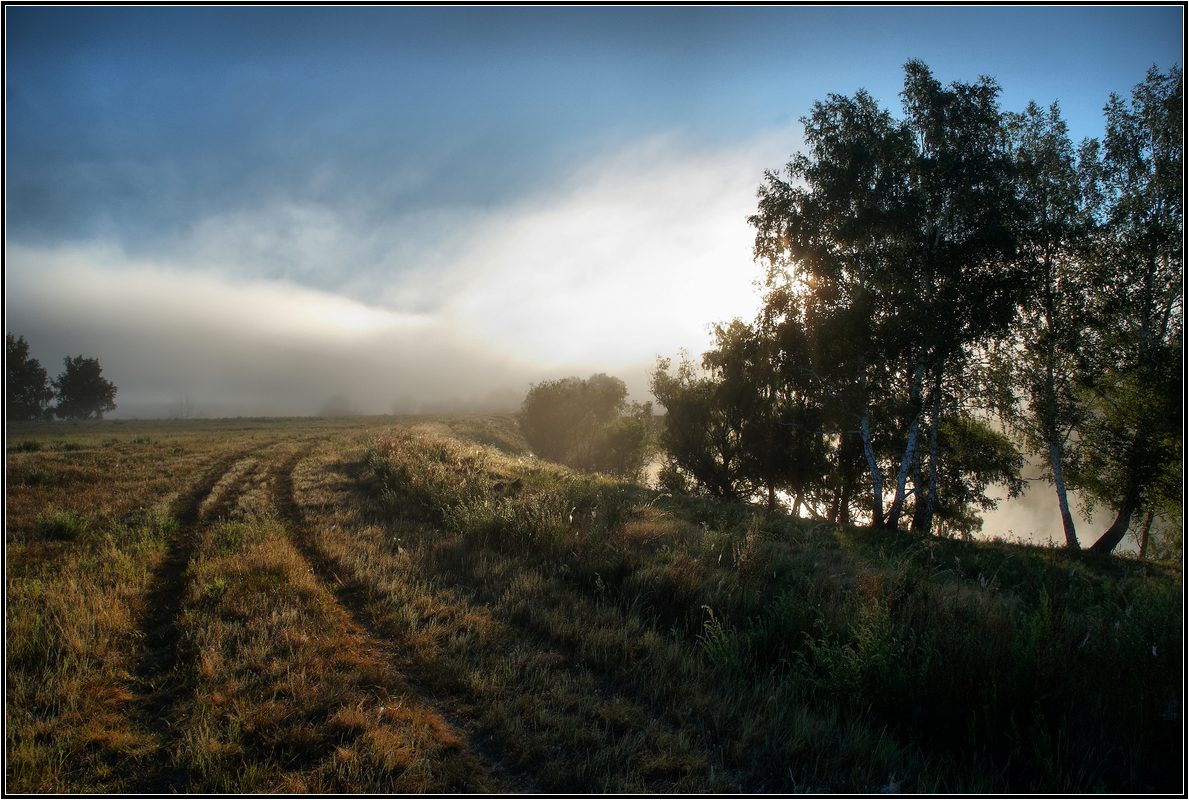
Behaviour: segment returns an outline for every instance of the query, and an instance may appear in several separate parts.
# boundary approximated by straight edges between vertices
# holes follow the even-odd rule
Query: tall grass
[[[373,446],[369,462],[391,517],[425,519],[465,538],[463,549],[510,555],[563,582],[574,610],[589,602],[612,605],[653,632],[673,634],[699,654],[723,709],[733,736],[760,724],[768,741],[801,741],[789,725],[837,717],[874,735],[884,730],[890,751],[912,751],[897,777],[898,785],[951,790],[1034,791],[1169,790],[1179,782],[1182,635],[1181,575],[1160,568],[1010,545],[982,545],[820,526],[747,507],[651,495],[638,487],[499,454],[426,432],[398,431]],[[570,626],[553,623],[556,635],[602,667],[633,656],[630,651],[608,652],[606,659],[585,650],[599,631],[582,629],[589,616],[577,615]],[[756,785],[791,787],[793,779],[745,756],[742,767]],[[801,710],[797,715],[772,718],[749,701],[757,687]],[[525,619],[541,619],[546,612],[523,608]],[[844,781],[836,787],[873,789]]]
[[[7,447],[6,698],[6,789],[21,792],[434,792],[457,791],[656,792],[1149,792],[1181,789],[1183,620],[1180,567],[1001,544],[975,544],[828,526],[736,504],[666,494],[541,462],[524,452],[509,418],[471,417],[407,420],[377,438],[368,428],[395,421],[271,421],[70,427],[78,448],[58,448],[61,427],[31,427],[20,436],[43,447]]]

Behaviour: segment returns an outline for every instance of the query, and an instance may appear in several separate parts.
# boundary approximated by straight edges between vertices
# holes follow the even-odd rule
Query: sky
[[[1058,100],[1075,141],[1102,134],[1102,107],[1111,91],[1126,95],[1150,67],[1181,65],[1184,23],[1179,6],[927,7],[5,7],[5,329],[24,337],[53,376],[66,355],[96,356],[119,389],[114,417],[314,413],[331,407],[366,412],[515,408],[530,384],[549,378],[602,371],[623,377],[635,399],[648,400],[647,377],[657,357],[706,349],[709,324],[752,315],[758,307],[749,216],[764,169],[779,169],[800,146],[801,119],[815,100],[864,89],[897,114],[904,62],[921,58],[942,82],[996,78],[1005,110]]]

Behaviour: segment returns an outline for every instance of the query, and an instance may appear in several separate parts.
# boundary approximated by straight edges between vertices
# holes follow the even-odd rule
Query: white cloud
[[[126,415],[137,398],[161,402],[185,395],[198,405],[241,402],[257,413],[308,413],[333,394],[349,396],[361,410],[387,411],[397,396],[422,404],[522,393],[531,380],[601,370],[624,376],[636,397],[645,399],[645,371],[658,355],[705,348],[708,324],[753,312],[758,301],[751,283],[758,272],[750,257],[752,233],[746,223],[763,168],[780,164],[795,145],[785,131],[730,145],[698,148],[674,138],[659,138],[598,156],[544,190],[497,209],[428,207],[378,226],[361,224],[359,197],[341,209],[292,202],[195,221],[188,234],[157,248],[151,256],[133,256],[114,244],[94,242],[53,247],[6,246],[6,320],[9,331],[24,333],[47,366],[67,353],[97,354],[120,386]]]
[[[758,302],[752,282],[759,272],[751,260],[752,231],[744,219],[755,207],[755,192],[762,170],[788,146],[788,136],[767,136],[735,147],[701,151],[667,139],[651,141],[580,169],[557,190],[525,201],[488,221],[452,266],[456,287],[442,309],[459,328],[550,365],[573,363],[624,363],[648,360],[684,347],[697,351],[707,343],[707,324],[753,313]]]

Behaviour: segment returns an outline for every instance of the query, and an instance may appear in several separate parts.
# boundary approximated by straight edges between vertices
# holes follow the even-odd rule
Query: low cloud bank
[[[310,414],[331,406],[373,413],[453,408],[514,408],[530,383],[550,377],[604,371],[623,376],[636,399],[647,399],[647,372],[657,356],[705,349],[709,323],[753,314],[757,301],[748,214],[764,167],[778,166],[796,145],[785,131],[709,148],[665,136],[606,151],[556,181],[499,208],[429,208],[377,225],[358,213],[366,197],[339,206],[288,201],[241,214],[200,219],[173,241],[147,249],[116,240],[6,246],[6,329],[25,336],[52,376],[66,354],[96,355],[120,390],[115,417],[244,414]]]

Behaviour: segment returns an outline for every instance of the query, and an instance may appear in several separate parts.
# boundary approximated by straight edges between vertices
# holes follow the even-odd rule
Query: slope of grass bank
[[[6,789],[19,792],[429,791],[744,792],[825,791],[1179,791],[1182,765],[1182,579],[1179,567],[1002,544],[976,544],[836,528],[742,506],[668,495],[534,460],[508,417],[470,416],[353,420],[245,420],[10,427],[6,450]]]
[[[606,674],[697,738],[696,750],[718,754],[710,761],[742,788],[872,790],[894,783],[902,789],[957,791],[1069,791],[1177,789],[1181,777],[1182,584],[1177,568],[1016,545],[957,542],[828,526],[734,505],[666,495],[465,444],[429,430],[397,431],[374,446],[369,462],[390,519],[427,523],[450,541],[431,548],[439,571],[454,571],[463,585],[503,586],[484,595],[535,635]]]

